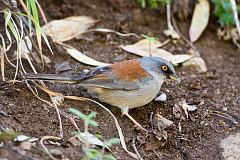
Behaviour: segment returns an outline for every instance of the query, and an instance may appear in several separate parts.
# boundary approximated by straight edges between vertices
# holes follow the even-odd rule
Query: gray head
[[[178,78],[175,72],[175,70],[172,64],[164,59],[159,57],[144,57],[140,59],[140,64],[141,62],[142,67],[149,71],[152,71],[156,73],[160,73],[160,74],[164,75],[165,78],[169,78],[175,80],[179,79]]]

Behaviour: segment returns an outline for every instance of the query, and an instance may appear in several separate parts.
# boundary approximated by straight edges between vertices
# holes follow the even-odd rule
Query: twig
[[[233,118],[222,115],[221,115],[217,113],[209,113],[212,115],[220,117],[225,119],[228,120],[234,124],[238,124],[238,122],[233,119]]]
[[[160,160],[164,159],[158,154],[156,150],[153,150],[154,154],[157,156],[159,160]]]
[[[38,2],[38,0],[35,0],[36,3],[41,14],[45,24],[49,23],[47,21],[47,19],[43,10],[41,6]]]
[[[5,62],[5,56],[4,56],[6,52],[6,48],[4,39],[1,33],[0,36],[0,37],[2,41],[2,47],[0,49],[0,66],[1,70],[2,80],[5,81],[5,65],[4,60]]]
[[[68,115],[68,114],[62,111],[60,111],[61,115],[62,115],[66,118],[70,120],[70,121],[79,133],[82,133],[77,125],[77,124],[73,117]]]
[[[152,131],[153,129],[153,117],[154,113],[152,112],[151,112],[149,121]]]
[[[54,107],[57,113],[58,118],[59,122],[59,128],[60,132],[59,137],[62,138],[63,138],[63,129],[62,120],[60,114],[60,112],[58,106],[56,102],[56,99],[55,101],[51,95],[50,97],[51,99]]]
[[[135,142],[135,136],[132,141],[132,146],[139,159],[139,160],[143,160],[143,159],[139,153],[136,147]]]
[[[23,8],[23,9],[27,14],[27,9],[28,11],[27,7],[23,1],[24,0],[19,0],[20,3]]]
[[[167,21],[168,29],[170,30],[174,30],[174,28],[171,22],[171,6],[169,2],[166,6],[167,8]]]
[[[51,159],[56,160],[56,158],[52,155],[44,144],[43,141],[46,140],[52,139],[55,140],[61,140],[61,138],[52,136],[43,136],[40,140],[40,144],[45,151]]]
[[[240,39],[240,25],[238,17],[238,13],[237,9],[236,2],[235,0],[230,0],[232,8],[233,14],[234,14],[234,18],[235,22],[239,37]]]
[[[173,24],[173,25],[176,31],[183,40],[195,51],[194,54],[195,52],[195,56],[200,56],[200,54],[196,47],[194,46],[192,42],[191,42],[184,36],[183,35],[180,31],[177,25],[175,18],[174,17],[172,18]]]

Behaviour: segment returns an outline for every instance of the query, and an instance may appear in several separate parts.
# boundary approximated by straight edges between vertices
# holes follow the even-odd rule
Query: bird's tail
[[[53,74],[34,74],[30,73],[32,74],[25,74],[23,75],[23,79],[30,80],[35,80],[50,81],[56,82],[71,83],[76,83],[81,81],[82,80],[81,76],[61,76]]]

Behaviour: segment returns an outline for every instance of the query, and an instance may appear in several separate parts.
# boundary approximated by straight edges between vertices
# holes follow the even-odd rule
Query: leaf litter
[[[187,54],[180,54],[174,55],[166,50],[159,48],[163,46],[163,45],[164,44],[157,40],[156,40],[152,42],[150,46],[151,46],[151,55],[154,56],[163,58],[169,61],[175,65],[177,65],[180,63],[182,63],[194,57],[193,55]],[[150,56],[149,49],[149,40],[147,39],[143,39],[131,45],[124,45],[120,46],[122,49],[130,53],[131,53],[144,57],[148,57]]]

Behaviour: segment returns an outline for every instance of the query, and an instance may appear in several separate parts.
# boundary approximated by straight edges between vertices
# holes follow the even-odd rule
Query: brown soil
[[[158,113],[174,122],[174,126],[167,129],[168,138],[166,143],[158,142],[151,140],[152,136],[141,133],[135,130],[129,119],[122,117],[119,109],[105,104],[114,114],[117,118],[122,128],[128,144],[128,148],[132,151],[132,139],[137,136],[136,145],[140,153],[144,159],[158,159],[158,155],[163,159],[195,159],[211,160],[222,159],[221,152],[219,145],[221,139],[226,136],[240,131],[239,124],[235,124],[228,118],[224,118],[221,116],[230,116],[238,122],[240,121],[240,60],[239,51],[230,43],[218,40],[216,34],[217,24],[212,19],[212,23],[207,28],[205,32],[196,45],[208,67],[208,73],[200,74],[193,73],[181,67],[176,68],[178,74],[182,79],[180,84],[170,81],[165,83],[162,87],[162,91],[166,93],[168,98],[165,103],[153,102],[145,106],[130,111],[130,114],[147,129],[151,130],[150,115]],[[166,39],[162,32],[167,27],[165,15],[165,9],[161,7],[159,10],[153,10],[147,9],[141,10],[135,1],[119,0],[109,0],[101,1],[92,0],[88,1],[80,0],[50,0],[42,2],[43,8],[49,20],[61,18],[74,15],[87,15],[95,18],[101,20],[95,27],[101,27],[113,29],[122,32],[134,32],[138,34],[144,34],[153,35],[160,38],[162,41]],[[36,98],[29,90],[24,83],[8,84],[0,81],[0,111],[6,113],[8,117],[0,113],[0,127],[9,128],[26,135],[34,137],[40,137],[48,135],[59,136],[59,125],[56,110]],[[124,44],[129,44],[135,42],[136,38],[130,37],[124,38],[113,34],[97,33],[90,33],[85,36],[91,40],[74,40],[67,42],[80,50],[84,50],[89,56],[101,61],[113,63],[119,61],[137,57],[121,50],[118,46]],[[86,114],[93,110],[98,113],[96,120],[100,126],[96,129],[91,129],[93,133],[99,133],[106,139],[113,137],[118,137],[117,131],[114,122],[109,114],[93,103],[66,100],[60,110],[67,111],[69,107],[77,108]],[[4,157],[8,159],[46,159],[48,158],[39,145],[26,152],[21,151],[15,142],[10,141],[5,143],[0,149],[0,158]],[[70,138],[75,129],[68,119],[62,117],[63,123],[64,136],[63,140],[59,141],[60,146],[52,145],[45,145],[49,148],[55,148],[63,152],[64,157],[71,159],[80,159],[83,154],[80,147],[75,147],[66,142]],[[198,107],[197,111],[189,113],[191,118],[179,121],[173,117],[172,107],[183,97],[187,102],[195,104],[204,103]],[[52,58],[53,63],[51,63],[49,69],[44,72],[54,72],[54,67],[56,63],[60,63],[67,60],[73,68],[70,72],[80,71],[88,67],[80,64],[65,54],[60,47],[54,47],[55,54]],[[54,84],[48,83],[51,89],[68,95],[89,96],[85,91],[76,85]],[[175,53],[187,51],[187,47],[182,43],[178,43],[174,45],[167,45],[166,49]],[[120,145],[113,146],[113,152],[118,159],[132,159],[122,150]],[[179,23],[180,29],[183,33],[187,33],[189,23]],[[14,74],[14,70],[8,67],[7,77],[11,78]],[[39,91],[41,97],[48,99],[47,95]],[[81,129],[83,129],[81,121],[77,121]],[[181,134],[179,131],[179,122],[181,125]],[[142,136],[143,141],[142,145],[139,140]]]

